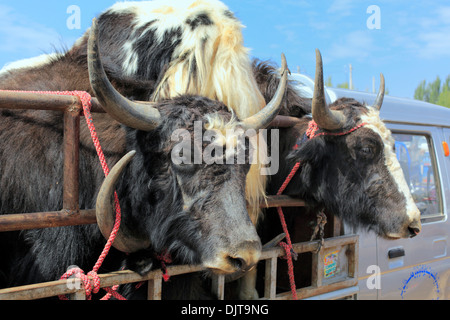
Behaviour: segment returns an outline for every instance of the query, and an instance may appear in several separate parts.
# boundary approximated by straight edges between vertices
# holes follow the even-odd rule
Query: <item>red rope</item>
[[[117,193],[115,193],[114,196],[116,216],[114,227],[108,240],[92,271],[85,275],[84,271],[79,268],[74,268],[69,270],[61,276],[61,280],[67,279],[74,275],[83,281],[87,299],[90,300],[92,296],[92,293],[98,293],[100,289],[100,279],[97,273],[109,252],[120,227],[121,219],[121,214],[120,205]],[[105,176],[109,175],[109,169],[97,135],[90,110],[91,108],[91,97],[89,93],[82,91],[31,91],[9,90],[0,90],[4,92],[20,92],[42,94],[66,96],[75,96],[80,99],[83,107],[83,111],[99,160]],[[121,295],[117,293],[118,285],[111,288],[102,288],[109,293],[101,300],[106,300],[113,296],[121,300],[126,300]],[[58,296],[62,300],[67,300],[66,296]]]
[[[88,127],[102,168],[106,178],[109,174],[109,169],[97,135],[90,110],[91,108],[91,96],[86,92],[74,91],[72,92],[65,92],[64,94],[77,96],[82,101],[83,111],[86,121]],[[112,231],[106,244],[91,272],[87,274],[93,277],[94,288],[93,293],[97,293],[100,288],[100,280],[97,273],[109,252],[119,230],[121,222],[121,212],[120,205],[117,193],[115,191],[114,196],[116,219]],[[118,285],[111,288],[104,288],[104,290],[108,292],[101,300],[109,300],[113,296],[120,300],[127,300],[117,293]],[[90,300],[90,295],[88,295],[88,290],[86,290],[87,299]]]
[[[324,135],[331,136],[341,136],[349,134],[366,125],[368,123],[364,122],[360,124],[347,131],[343,132],[324,132],[318,133],[316,132],[320,129],[319,128],[315,121],[311,120],[308,125],[308,129],[307,129],[306,133],[309,139],[311,139],[320,136],[326,136]]]
[[[278,212],[283,230],[286,235],[286,243],[282,242],[280,244],[286,252],[286,257],[288,265],[288,272],[292,295],[294,300],[297,300],[297,295],[294,274],[294,268],[292,258],[297,259],[297,254],[294,252],[283,211],[281,207],[277,207]],[[306,132],[306,136],[310,139],[320,136],[328,135],[335,136],[341,136],[349,134],[366,125],[364,122],[346,132],[340,132],[336,133],[326,132],[317,133],[319,128],[315,121],[311,120],[308,125],[308,128]],[[284,182],[277,193],[277,195],[281,195],[284,191],[300,167],[301,163],[297,162]],[[298,148],[300,143],[298,143],[294,146],[294,150]]]
[[[170,278],[170,275],[168,274],[167,265],[165,264],[169,264],[173,262],[172,259],[172,258],[169,252],[166,251],[156,257],[160,260],[162,272],[163,272],[163,280],[166,282],[168,282]]]
[[[294,300],[297,300],[297,296],[295,280],[294,275],[294,270],[292,258],[293,254],[295,259],[297,258],[297,254],[293,250],[293,248],[290,236],[285,219],[284,214],[281,207],[277,207],[277,209],[283,230],[286,235],[286,240],[287,244],[281,241],[280,246],[282,246],[286,252],[286,257],[288,265],[288,272],[290,284],[292,295]],[[290,173],[282,185],[276,195],[281,195],[284,191],[298,170],[300,166],[301,162],[297,162],[294,166]]]

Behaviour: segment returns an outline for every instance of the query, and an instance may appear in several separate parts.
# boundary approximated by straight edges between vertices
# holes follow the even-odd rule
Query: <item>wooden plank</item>
[[[264,294],[264,298],[270,299],[274,299],[276,296],[277,271],[277,259],[278,258],[274,257],[267,260],[266,259],[265,272],[265,279]]]
[[[269,196],[267,197],[267,201],[262,201],[260,205],[261,208],[284,207],[301,207],[306,206],[306,205],[305,201],[300,199],[284,195],[280,195],[276,196]]]
[[[359,255],[359,242],[355,242],[354,244],[350,244],[349,246],[348,259],[348,267],[349,265],[348,273],[350,277],[355,277],[355,279],[358,275]]]
[[[148,300],[161,300],[162,296],[162,275],[160,272],[159,274],[155,274],[155,275],[152,279],[148,280]]]
[[[69,295],[69,300],[86,300],[86,294],[84,289],[80,290],[78,290],[78,291],[74,293]]]
[[[311,286],[314,287],[318,287],[322,286],[323,276],[323,254],[324,250],[323,249],[318,252],[314,252],[312,256],[311,280]]]
[[[16,214],[0,215],[0,232],[14,231],[56,227],[76,225],[96,224],[95,210],[87,210],[73,211],[63,210],[61,211],[50,212],[32,213]]]
[[[0,91],[0,109],[24,109],[45,110],[64,111],[74,107],[81,108],[82,104],[79,98],[75,96],[34,93],[15,91]],[[91,112],[103,113],[105,112],[96,98],[92,98],[91,103],[92,105]]]
[[[49,212],[33,213],[12,214],[0,215],[0,232],[26,230],[47,228],[67,226],[92,224],[96,223],[95,209],[74,211],[65,210]],[[286,196],[269,196],[266,204],[266,201],[261,202],[261,207],[264,208],[281,206],[288,207],[293,207],[301,206],[306,203],[302,200]]]
[[[311,297],[329,292],[355,286],[357,285],[358,281],[356,278],[349,278],[342,281],[319,287],[312,286],[303,288],[297,290],[297,295],[298,299],[303,299]],[[277,295],[275,300],[292,300],[292,292],[286,292]]]
[[[213,277],[212,286],[212,293],[215,294],[218,300],[224,300],[225,298],[225,276],[223,275],[217,275]]]
[[[73,294],[80,290],[72,286],[68,285],[66,280],[60,280],[51,282],[36,284],[18,287],[5,289],[0,290],[0,300],[31,300],[38,299],[60,295],[69,294]]]
[[[81,108],[74,108],[74,111],[68,111],[64,112],[64,140],[63,147],[64,145],[63,178],[63,209],[75,212],[79,211],[79,156],[80,134],[80,116]]]
[[[68,284],[67,280],[60,280],[51,282],[18,287],[0,290],[0,300],[30,300],[56,296],[66,294],[75,294],[75,298],[82,298],[82,293],[80,293],[78,288]],[[358,236],[350,235],[325,240],[324,248],[333,248],[333,246],[351,245],[350,255],[354,254],[349,263],[349,275],[354,278],[340,282],[324,286],[299,289],[299,297],[308,297],[324,293],[328,290],[336,290],[357,284],[357,244]],[[110,287],[127,283],[132,283],[152,280],[149,284],[150,297],[157,299],[161,299],[162,287],[160,279],[162,275],[160,270],[155,270],[143,277],[131,271],[120,271],[99,275],[101,282],[101,287]],[[273,249],[264,250],[261,255],[261,260],[273,259],[270,263],[270,273],[273,274],[275,269],[275,262],[278,256],[283,256],[285,253],[282,248],[271,248]],[[203,266],[194,266],[185,265],[181,266],[171,266],[167,268],[170,276],[175,276],[188,273],[197,272],[204,270]],[[297,243],[293,245],[294,251],[298,253],[309,252],[316,250],[319,244],[315,241],[313,242]],[[275,296],[275,299],[289,299],[292,293],[288,292]],[[273,291],[274,293],[273,283],[269,290],[268,288],[266,297],[274,298]]]

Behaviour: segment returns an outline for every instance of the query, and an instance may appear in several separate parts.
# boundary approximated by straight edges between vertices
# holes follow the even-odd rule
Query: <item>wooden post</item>
[[[216,275],[218,276],[214,276],[212,282],[212,293],[216,295],[219,301],[220,300],[224,300],[225,298],[224,294],[225,282],[225,276],[221,275]]]
[[[148,300],[161,300],[162,298],[162,275],[160,272],[156,274],[155,275],[152,279],[148,280]]]
[[[277,257],[273,257],[267,260],[266,259],[265,274],[265,278],[264,297],[268,299],[275,299],[276,295],[277,270]]]

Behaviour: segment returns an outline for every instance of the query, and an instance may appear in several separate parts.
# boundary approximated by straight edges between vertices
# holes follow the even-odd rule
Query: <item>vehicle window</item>
[[[393,136],[396,142],[395,143],[397,157],[402,167],[405,177],[417,206],[421,213],[422,218],[440,217],[443,213],[441,205],[439,183],[435,174],[437,172],[435,162],[430,150],[433,150],[431,142],[428,136],[416,134],[403,134],[395,133]]]

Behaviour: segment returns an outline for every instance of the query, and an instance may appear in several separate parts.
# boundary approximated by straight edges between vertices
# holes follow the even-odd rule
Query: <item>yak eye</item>
[[[374,150],[372,147],[362,147],[359,149],[359,153],[362,157],[367,158],[371,158],[373,156]]]

